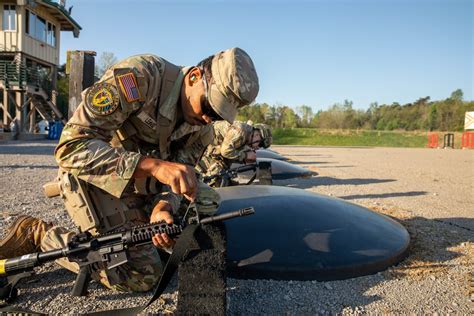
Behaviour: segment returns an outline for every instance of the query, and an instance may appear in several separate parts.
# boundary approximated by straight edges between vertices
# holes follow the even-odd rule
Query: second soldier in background
[[[224,170],[229,169],[233,163],[241,163],[246,164],[256,162],[256,151],[260,148],[268,148],[272,142],[272,134],[269,126],[264,124],[252,124],[251,122],[245,123],[236,120],[232,125],[226,121],[218,121],[213,123],[214,139],[212,143],[208,146],[196,168],[203,176],[216,176]],[[210,185],[215,187],[220,186],[220,177],[216,177],[211,180]]]

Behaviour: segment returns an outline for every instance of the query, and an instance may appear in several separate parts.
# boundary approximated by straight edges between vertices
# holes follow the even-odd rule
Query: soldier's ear
[[[189,77],[190,83],[192,84],[198,81],[201,77],[201,73],[199,68],[198,67],[194,67],[194,68],[190,70]]]

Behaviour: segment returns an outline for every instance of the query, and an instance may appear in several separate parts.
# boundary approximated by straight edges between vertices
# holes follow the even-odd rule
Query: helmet
[[[257,124],[253,125],[254,129],[255,129],[259,130],[262,139],[259,146],[263,148],[269,148],[272,143],[272,133],[269,125],[263,124],[259,123],[261,124]]]

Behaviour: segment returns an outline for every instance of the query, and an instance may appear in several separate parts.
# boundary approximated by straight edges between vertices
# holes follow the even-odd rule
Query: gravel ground
[[[299,281],[246,280],[228,279],[228,314],[263,314],[280,315],[339,314],[346,315],[369,314],[474,314],[474,151],[448,150],[381,148],[274,146],[274,150],[292,159],[292,163],[317,171],[319,175],[313,178],[282,181],[275,184],[296,187],[344,199],[364,206],[397,219],[411,233],[412,243],[409,257],[398,265],[380,273],[348,280],[327,282]],[[72,228],[59,198],[48,199],[43,196],[42,185],[55,177],[57,170],[52,154],[56,143],[48,141],[0,143],[0,235],[19,214],[28,214]],[[70,297],[69,292],[74,282],[73,274],[50,263],[38,270],[40,274],[28,283],[20,286],[21,295],[15,303],[22,307],[53,314],[74,314],[143,304],[150,295],[116,293],[105,289],[92,281],[89,296],[85,298]],[[176,310],[177,282],[175,278],[161,297],[146,312],[163,314],[171,313]]]

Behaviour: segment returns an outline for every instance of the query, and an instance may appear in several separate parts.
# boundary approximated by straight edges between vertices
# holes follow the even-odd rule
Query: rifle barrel
[[[205,218],[200,221],[201,224],[206,224],[218,221],[222,221],[228,219],[237,217],[246,216],[256,213],[253,207],[248,207],[239,210],[214,216],[210,216]]]
[[[258,166],[256,163],[252,163],[254,164],[251,164],[240,166],[229,170],[239,173],[239,172],[243,172],[251,170],[256,170]]]

